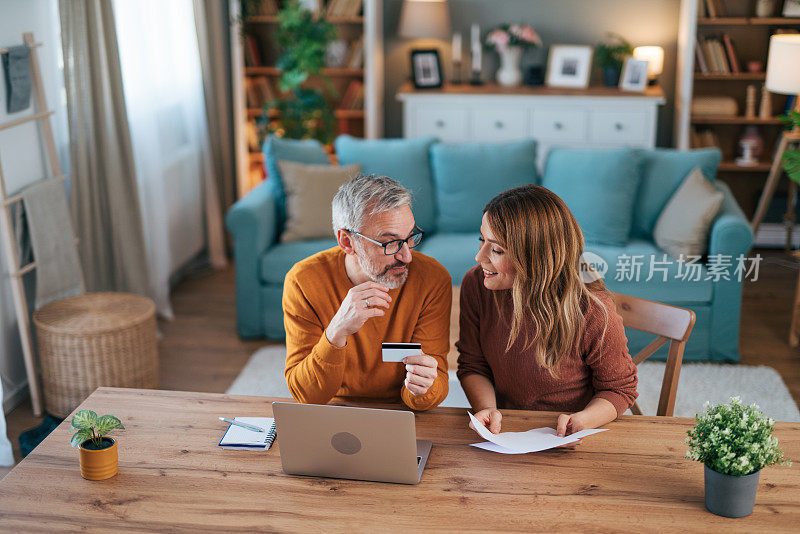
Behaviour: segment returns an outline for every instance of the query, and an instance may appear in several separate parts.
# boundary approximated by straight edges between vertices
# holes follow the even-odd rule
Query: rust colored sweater
[[[456,345],[459,352],[458,363],[458,378],[474,373],[487,377],[494,385],[498,408],[541,410],[571,413],[582,410],[595,397],[606,399],[616,408],[618,416],[623,414],[636,400],[637,371],[629,353],[621,317],[617,314],[611,297],[604,291],[595,292],[608,310],[608,322],[605,336],[601,342],[604,316],[601,308],[592,301],[584,312],[585,326],[575,349],[562,361],[557,370],[559,378],[555,379],[535,362],[531,351],[522,351],[525,342],[519,338],[506,354],[505,349],[509,338],[512,307],[510,292],[503,290],[499,314],[492,291],[483,285],[484,274],[479,265],[465,274],[461,288],[460,301],[460,338]]]
[[[339,348],[329,343],[324,331],[338,310],[347,293],[353,286],[346,273],[344,252],[336,247],[316,254],[296,264],[288,273],[284,281],[283,304],[287,351],[285,375],[289,389],[296,400],[305,403],[324,404],[334,400],[374,400],[386,402],[401,402],[415,410],[426,410],[437,406],[448,395],[448,374],[446,357],[449,350],[449,334],[452,286],[449,274],[436,260],[413,250],[407,281],[400,287],[389,291],[392,300],[385,316],[369,318],[359,331],[348,337],[345,347]],[[381,351],[381,342],[419,342],[424,353],[438,360],[438,376],[426,394],[414,397],[403,385],[406,374],[405,366],[400,363],[383,363]]]

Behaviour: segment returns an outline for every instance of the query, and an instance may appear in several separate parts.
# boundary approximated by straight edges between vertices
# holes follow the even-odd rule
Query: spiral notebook
[[[219,446],[226,449],[239,450],[269,450],[277,436],[276,427],[274,418],[264,417],[235,417],[236,421],[247,423],[268,429],[267,432],[256,432],[234,425],[230,425],[220,441]]]

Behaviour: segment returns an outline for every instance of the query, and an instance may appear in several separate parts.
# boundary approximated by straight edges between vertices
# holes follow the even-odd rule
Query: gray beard
[[[406,264],[406,271],[399,277],[388,274],[388,270],[398,265],[392,265],[388,267],[384,268],[382,272],[374,265],[370,261],[366,254],[356,254],[358,263],[361,268],[373,282],[379,283],[384,285],[390,289],[396,289],[403,285],[407,279],[408,275],[408,267]]]

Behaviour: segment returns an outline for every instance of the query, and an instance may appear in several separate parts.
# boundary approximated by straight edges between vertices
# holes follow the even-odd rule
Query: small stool
[[[52,415],[65,418],[99,386],[142,388],[157,388],[159,367],[155,305],[149,298],[127,293],[91,293],[51,302],[33,313],[33,320],[36,328],[42,377],[45,410]]]

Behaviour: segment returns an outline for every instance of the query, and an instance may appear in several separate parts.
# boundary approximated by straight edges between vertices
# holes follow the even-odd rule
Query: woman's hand
[[[485,425],[492,433],[497,434],[500,432],[501,426],[502,414],[495,408],[489,408],[478,411],[474,416],[474,417]],[[470,427],[475,430],[473,422],[470,422]]]
[[[558,437],[564,437],[570,434],[586,429],[586,425],[583,412],[578,412],[571,414],[562,414],[558,416],[556,432]],[[579,439],[575,442],[560,446],[564,448],[574,448],[582,442]]]

